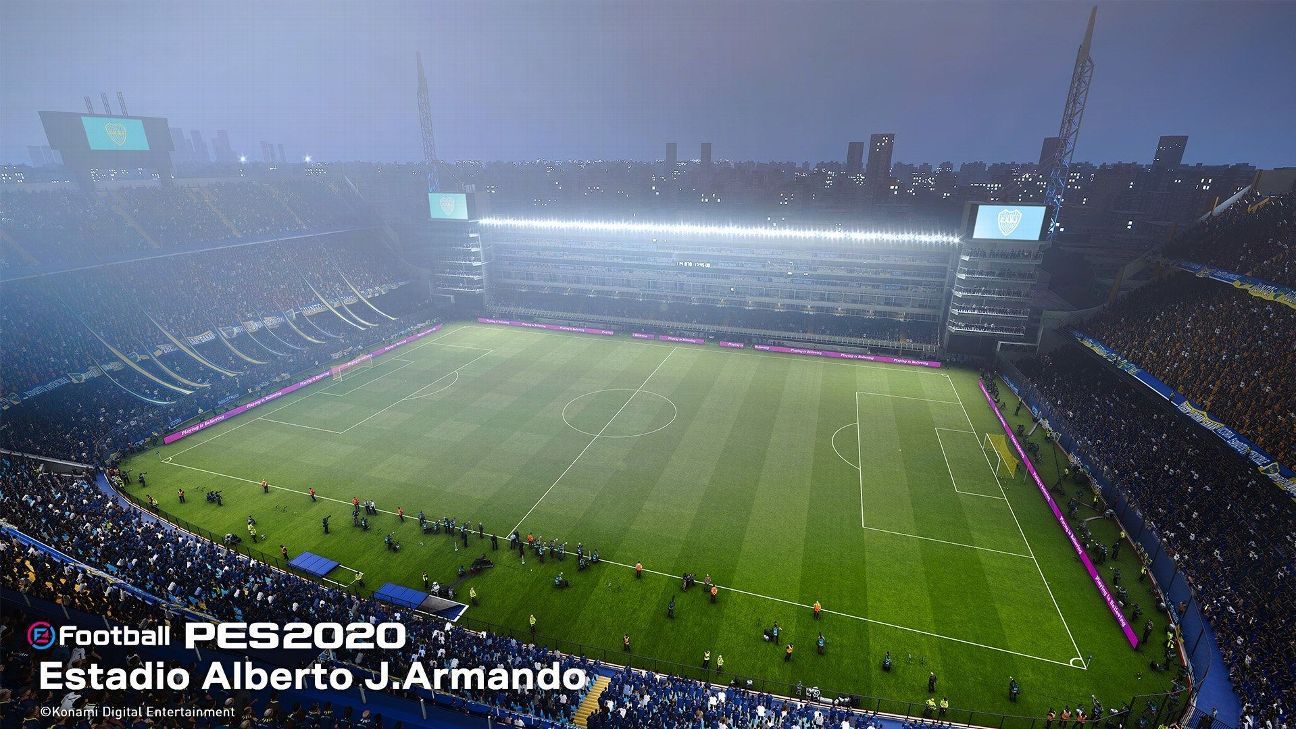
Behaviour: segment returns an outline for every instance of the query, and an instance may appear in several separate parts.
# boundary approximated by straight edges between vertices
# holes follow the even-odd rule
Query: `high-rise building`
[[[701,166],[705,169],[709,169],[712,164],[712,143],[706,142],[701,144],[700,155]]]
[[[846,171],[853,174],[861,172],[863,168],[863,158],[864,142],[848,142],[848,149],[846,165]]]
[[[213,141],[213,154],[217,162],[230,162],[234,161],[234,155],[230,143],[227,130],[218,130]]]
[[[277,147],[280,164],[287,164],[287,160],[283,143],[279,143]]]
[[[1169,135],[1160,137],[1153,163],[1153,169],[1166,169],[1180,166],[1186,149],[1188,137],[1184,135]]]
[[[975,161],[973,162],[966,162],[961,165],[958,172],[958,179],[960,184],[984,183],[989,181],[989,177],[986,163],[981,161]]]
[[[865,175],[869,185],[875,189],[882,189],[889,182],[895,133],[871,134]]]
[[[192,159],[192,146],[188,138],[181,127],[170,127],[169,130],[172,140],[174,148],[173,158],[177,161],[182,161],[186,162]]]
[[[677,143],[673,142],[666,144],[666,151],[665,162],[667,167],[674,168],[678,162],[678,150]]]
[[[30,145],[27,147],[31,162],[32,167],[37,168],[48,166],[50,162],[44,151],[45,148],[39,145]]]
[[[204,140],[200,130],[191,130],[191,137],[193,148],[193,157],[196,162],[210,162],[211,160],[207,144]]]
[[[1058,137],[1047,137],[1043,140],[1038,163],[1041,169],[1046,169],[1049,164],[1056,158],[1061,148],[1061,139]]]
[[[261,141],[260,143],[263,160],[266,164],[274,164],[274,151],[272,146],[269,142]]]

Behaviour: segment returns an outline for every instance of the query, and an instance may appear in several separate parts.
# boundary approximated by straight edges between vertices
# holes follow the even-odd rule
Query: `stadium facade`
[[[935,355],[959,251],[957,236],[761,230],[687,225],[604,225],[578,221],[562,222],[497,219],[484,221],[482,231],[487,260],[485,306],[493,314],[515,317],[564,318],[625,327],[657,327],[732,337],[824,343],[885,353]]]

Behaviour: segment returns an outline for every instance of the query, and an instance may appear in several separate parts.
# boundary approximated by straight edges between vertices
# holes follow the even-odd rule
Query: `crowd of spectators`
[[[131,254],[167,250],[200,248],[205,244],[370,226],[373,220],[356,194],[342,181],[321,177],[270,181],[248,180],[202,184],[123,186],[93,192],[65,189],[28,191],[19,189],[0,192],[0,265],[11,271],[27,266],[82,266],[89,262],[120,259]]]
[[[1296,507],[1288,495],[1208,433],[1076,344],[1050,356],[1028,360],[1020,367],[1047,406],[1051,426],[1075,439],[1078,449],[1099,469],[1101,476],[1124,492],[1155,533],[1186,579],[1216,633],[1233,685],[1244,702],[1243,725],[1281,727],[1291,723],[1296,702],[1296,613],[1289,607],[1296,604]]]
[[[530,667],[558,662],[563,669],[593,667],[587,660],[571,657],[517,639],[463,629],[342,590],[317,584],[147,517],[99,490],[85,478],[52,474],[26,459],[7,457],[0,463],[0,517],[27,535],[163,601],[225,621],[309,622],[403,622],[408,630],[405,649],[384,652],[338,649],[330,660],[365,669],[383,659],[392,663],[392,672],[402,675],[413,659],[424,662],[428,670],[473,667]],[[35,596],[71,600],[79,608],[87,608],[115,619],[136,620],[148,613],[135,597],[119,588],[114,592],[102,578],[30,554],[9,556],[0,570],[0,585]],[[464,698],[546,719],[570,718],[583,696],[585,689],[545,691],[524,687],[514,690],[464,690]]]
[[[119,647],[73,648],[60,646],[38,653],[25,644],[25,630],[38,617],[10,608],[0,619],[0,643],[4,669],[0,682],[0,726],[28,729],[63,727],[70,729],[97,729],[101,727],[213,729],[233,726],[241,729],[303,727],[324,729],[317,719],[327,715],[334,721],[327,726],[339,726],[335,719],[345,715],[351,728],[359,715],[352,706],[336,710],[316,704],[308,711],[299,704],[288,708],[274,696],[255,697],[246,692],[232,692],[214,686],[211,690],[151,691],[137,690],[101,691],[42,688],[39,678],[39,662],[56,661],[68,668],[84,667],[88,664],[134,666],[141,664],[140,654]],[[125,597],[112,582],[90,572],[64,566],[44,554],[8,537],[0,537],[0,556],[4,556],[2,585],[18,584],[25,590],[24,594],[56,601],[67,609],[81,611],[136,628],[149,629],[156,627],[163,616],[141,601]],[[93,706],[115,708],[181,706],[202,711],[229,711],[228,717],[188,719],[125,718],[120,720],[91,716]],[[184,666],[193,675],[201,669],[196,661]],[[54,711],[69,711],[66,717],[53,716]]]
[[[1253,194],[1240,200],[1222,212],[1186,230],[1166,246],[1165,254],[1172,258],[1185,260],[1255,277],[1269,282],[1296,288],[1296,192],[1282,196],[1264,197]]]
[[[881,726],[875,716],[832,705],[805,703],[751,690],[739,685],[721,686],[626,668],[615,676],[600,697],[598,710],[586,719],[589,729],[679,727],[803,727],[821,729],[873,729]]]
[[[0,194],[0,251],[0,266],[6,269],[59,261],[83,261],[89,256],[96,257],[109,253],[125,253],[145,251],[150,245],[140,233],[128,226],[105,198],[71,190],[37,191],[6,191]]]
[[[371,330],[347,332],[343,341],[328,340],[325,345],[304,346],[300,351],[286,350],[283,357],[273,357],[260,366],[242,362],[237,375],[223,376],[195,364],[183,364],[183,353],[173,353],[167,357],[176,370],[198,378],[208,386],[194,389],[190,395],[181,395],[123,369],[111,374],[116,383],[103,376],[63,386],[8,407],[4,412],[4,426],[0,428],[0,447],[92,464],[106,462],[112,455],[128,453],[191,418],[235,403],[299,373],[321,371],[335,362],[335,356],[352,356],[418,326],[425,321],[413,316],[408,321],[384,322]],[[219,344],[202,347],[204,355],[216,356]],[[130,391],[124,388],[121,383],[129,383]]]
[[[558,662],[563,669],[580,668],[592,675],[595,663],[512,638],[464,629],[286,573],[220,545],[182,532],[96,488],[84,476],[52,473],[33,460],[10,456],[0,459],[0,518],[30,537],[91,567],[57,561],[44,551],[5,536],[0,538],[0,586],[144,630],[166,621],[177,607],[225,621],[403,622],[410,636],[403,650],[382,653],[340,650],[313,659],[362,671],[383,659],[394,662],[393,672],[403,672],[414,659],[425,663],[427,669],[466,667],[531,667]],[[849,701],[808,703],[752,690],[737,679],[727,687],[623,668],[601,694],[587,725],[596,728],[684,726],[874,729],[881,726],[875,715],[849,710]],[[138,692],[110,696],[103,692],[59,692],[40,690],[32,678],[33,664],[10,652],[0,676],[0,714],[17,727],[44,708],[105,703],[112,705],[182,705],[205,708],[236,707],[237,720],[152,722],[147,726],[331,727],[382,727],[381,718],[329,706],[285,706],[274,693],[267,697],[218,691]],[[457,690],[459,697],[549,721],[570,721],[586,689],[547,691],[522,688],[515,690]],[[133,665],[139,657],[56,650],[45,657],[75,664],[91,661]],[[90,723],[74,719],[61,725],[91,727]],[[10,630],[9,641],[23,631]]]
[[[0,442],[6,447],[85,462],[97,462],[183,420],[252,393],[285,376],[326,365],[341,352],[373,344],[419,322],[399,319],[419,306],[399,288],[387,296],[373,295],[404,282],[390,256],[375,255],[377,243],[358,233],[318,240],[285,241],[152,259],[1,284],[0,329],[8,341],[23,343],[0,350],[0,393],[6,407]],[[296,311],[293,327],[283,323],[233,335],[228,346],[217,337],[195,345],[191,339],[223,327],[227,331]],[[350,286],[369,294],[393,321],[360,302],[335,314],[321,305],[316,292],[331,302],[355,298]],[[184,341],[207,362],[234,375],[223,374],[173,346],[167,334]],[[146,376],[122,362],[115,349],[153,377]],[[321,311],[308,317],[299,313],[310,306]]]
[[[1146,370],[1238,432],[1253,440],[1283,465],[1296,465],[1296,310],[1254,296],[1224,284],[1178,272],[1134,291],[1105,313],[1084,325],[1084,331]]]

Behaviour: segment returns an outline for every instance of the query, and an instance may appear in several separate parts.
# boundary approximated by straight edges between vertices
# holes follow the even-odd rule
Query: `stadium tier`
[[[924,729],[951,723],[1036,729],[1061,714],[1116,729],[1200,720],[1234,690],[1245,704],[1211,722],[1283,727],[1293,704],[1296,514],[1291,496],[1296,319],[1291,302],[1292,196],[1248,195],[1157,249],[1150,280],[1086,320],[1050,334],[1063,345],[1026,356],[1040,322],[1044,241],[978,238],[972,226],[913,232],[829,226],[752,226],[510,217],[428,221],[422,176],[350,179],[318,170],[310,176],[0,192],[1,392],[0,532],[7,616],[4,726],[21,726],[50,703],[104,700],[41,691],[24,624],[51,618],[143,627],[188,620],[403,623],[411,639],[405,649],[254,654],[259,666],[321,664],[361,676],[390,666],[581,668],[589,679],[573,689],[343,692],[333,697],[295,689],[267,700],[222,691],[167,694],[169,702],[235,707],[257,726],[357,726],[374,705],[416,727],[435,703],[528,727],[815,726]],[[204,670],[235,656],[208,651],[182,659]],[[52,654],[69,664],[88,660],[62,649]]]
[[[501,220],[482,227],[489,260],[486,310],[505,317],[566,318],[624,327],[663,327],[677,333],[703,333],[722,337],[828,343],[890,354],[931,355],[937,351],[948,283],[958,247],[955,236],[878,236],[882,240],[839,240],[790,231],[768,234],[712,232],[705,226],[645,225],[601,231],[561,222],[537,227],[518,221]]]

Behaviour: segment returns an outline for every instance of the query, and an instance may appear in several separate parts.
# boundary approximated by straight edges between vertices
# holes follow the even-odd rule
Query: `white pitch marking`
[[[411,400],[428,398],[441,393],[448,389],[458,382],[458,371],[448,373],[451,378],[449,383],[438,389],[430,392],[414,395],[409,395],[402,399],[406,400]],[[447,375],[444,375],[428,384],[428,386],[445,379]]]
[[[982,450],[983,457],[991,470],[1003,496],[1015,524],[1031,558],[1035,565],[1048,594],[1053,603],[1079,659],[1083,661],[1083,655],[1078,646],[1047,580],[1019,521],[993,466],[984,450]],[[975,430],[975,426],[972,422],[960,395],[951,378],[946,373],[946,377],[955,393],[956,397],[970,428]]]
[[[344,434],[365,423],[379,415],[407,400],[411,395],[417,395],[437,381],[433,381],[420,387],[410,394],[400,399],[377,411],[358,422],[341,431],[340,434]],[[486,351],[451,372],[456,374],[460,370],[475,362],[490,353],[490,351]],[[442,379],[452,373],[447,373],[437,380]]]
[[[695,352],[778,359],[791,362],[800,361],[806,364],[834,365],[874,369],[881,369],[898,374],[916,374],[936,376],[948,376],[943,373],[930,371],[930,368],[913,366],[875,364],[862,362],[846,361],[799,355],[761,352],[745,348],[741,350],[732,349],[710,348],[704,345],[689,348]],[[496,327],[482,324],[482,329],[500,328],[540,336],[552,336],[570,339],[584,338],[588,341],[599,341],[624,344],[631,344],[647,347],[676,348],[670,345],[635,339],[624,339],[615,337],[586,335],[539,331],[526,328]]]
[[[282,421],[264,417],[256,419],[267,422],[307,429],[334,434],[340,434],[340,431],[316,427],[292,422]]]
[[[823,612],[859,621],[963,644],[1080,670],[1087,670],[1087,666],[1074,666],[1075,659],[1068,663],[1032,655],[909,627],[837,611],[826,609]],[[810,605],[727,586],[717,585],[728,591],[806,609],[811,609]],[[251,484],[260,484],[258,481],[177,463],[169,463],[174,466]],[[270,488],[307,496],[307,492],[271,484]],[[646,568],[644,572],[677,580],[678,576]],[[315,497],[328,501],[350,505],[349,501],[321,495],[317,493]],[[634,568],[630,565],[603,558],[602,562],[628,569]],[[396,513],[382,508],[377,511],[394,515]]]
[[[838,457],[854,469],[858,470],[860,467],[858,464],[851,462],[841,454],[840,450],[837,448],[835,440],[837,435],[843,430],[853,426],[858,428],[858,423],[848,423],[834,432],[830,440],[833,448]]]
[[[893,535],[934,542],[981,551],[995,553],[1025,559],[1033,559],[1030,555],[1017,553],[964,543],[951,541],[930,537],[866,526],[862,526],[863,529]]]
[[[231,428],[222,431],[216,435],[206,439],[166,457],[166,461],[190,451],[213,440],[259,420],[263,418],[249,418],[244,422]],[[301,397],[293,399],[264,414],[271,415],[283,409],[301,402],[323,392],[322,388],[313,390]],[[434,337],[412,347],[409,351],[415,350],[439,340],[465,328],[466,324],[446,332],[440,336]]]
[[[387,361],[394,362],[405,362],[405,364],[390,370],[382,374],[343,392],[337,393],[322,391],[321,394],[337,397],[344,397],[353,393],[396,372],[400,371],[414,363],[413,361],[393,359]],[[385,362],[380,364],[387,364]]]
[[[857,467],[859,483],[859,499],[860,507],[861,527],[865,529],[864,497],[862,447],[862,437],[861,433],[862,429],[859,413],[859,391],[854,394],[854,413],[856,417],[857,453]]]
[[[936,427],[935,430],[939,446],[953,485],[956,494],[1003,500],[1007,501],[1004,497],[977,493],[975,492],[965,492],[960,490],[957,485],[953,471],[946,454],[940,434],[940,430],[950,430],[954,432],[969,433],[975,435],[973,431],[946,429]]]
[[[957,401],[953,401],[933,399],[915,397],[874,392],[861,391],[857,391],[856,395],[869,395],[928,402],[947,404],[958,404]]]
[[[671,357],[677,349],[673,346],[667,354],[656,367],[631,394],[623,404],[601,429],[577,455],[519,521],[512,531],[517,531],[525,521],[552,490],[600,437],[627,406],[643,389],[651,379]]]

